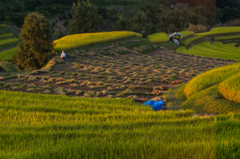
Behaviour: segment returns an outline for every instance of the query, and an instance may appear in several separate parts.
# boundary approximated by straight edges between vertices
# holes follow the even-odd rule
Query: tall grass
[[[193,111],[189,110],[185,111],[162,111],[154,112],[150,108],[140,105],[135,104],[132,100],[125,99],[87,98],[69,97],[57,95],[49,95],[22,93],[4,91],[0,91],[0,136],[1,140],[0,149],[0,158],[103,158],[200,158],[219,158],[219,156],[228,156],[227,150],[238,157],[237,148],[239,129],[239,124],[233,125],[240,118],[240,114],[232,114],[219,116],[208,118],[192,118]],[[228,125],[231,125],[231,135],[230,139],[224,134]]]
[[[136,34],[135,32],[125,31],[115,31],[113,32],[107,32],[89,33],[75,34],[67,36],[66,36],[60,39],[54,41],[55,46],[54,49],[55,51],[59,52],[63,50],[68,51],[86,46],[107,42],[123,39],[135,36]]]

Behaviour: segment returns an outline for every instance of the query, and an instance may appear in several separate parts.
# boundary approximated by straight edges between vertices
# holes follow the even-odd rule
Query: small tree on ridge
[[[53,50],[52,31],[51,24],[44,16],[36,12],[31,12],[33,13],[28,14],[24,21],[24,25],[22,26],[21,33],[19,37],[22,41],[22,42],[18,44],[18,51],[14,54],[13,58],[14,62],[21,65],[21,67],[31,69],[38,69],[45,65],[48,61],[51,54]]]

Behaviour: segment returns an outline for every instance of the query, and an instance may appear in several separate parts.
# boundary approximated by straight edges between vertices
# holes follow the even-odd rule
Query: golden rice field
[[[59,95],[50,95],[23,93],[4,91],[0,91],[0,158],[23,158],[36,159],[83,158],[122,158],[126,159],[139,158],[162,158],[166,159],[179,158],[194,158],[198,159],[207,158],[215,159],[220,158],[240,158],[240,152],[239,125],[240,114],[236,114],[220,115],[212,117],[192,117],[194,112],[190,110],[182,111],[163,111],[153,112],[151,108],[136,104],[132,100],[126,99],[88,98],[70,97]]]
[[[136,34],[135,32],[127,31],[116,31],[112,32],[107,32],[89,33],[75,34],[66,36],[60,39],[54,41],[55,47],[54,45],[54,50],[58,52],[61,52],[62,50],[67,51],[73,50],[85,46],[107,42],[123,39],[135,36]]]
[[[209,32],[199,33],[193,34],[196,35],[192,37],[187,39],[184,42],[183,40],[183,45],[186,46],[187,46],[196,41],[203,39],[205,37],[207,37],[219,35],[235,34],[236,34],[240,33],[240,27],[233,27],[229,26],[231,27],[219,27],[211,29]]]
[[[233,63],[235,64],[228,65],[210,70],[197,76],[185,85],[180,88],[177,92],[176,97],[180,99],[183,99],[180,105],[182,109],[192,109],[198,113],[209,113],[213,114],[233,112],[239,112],[240,108],[239,104],[240,102],[240,86],[239,79],[240,63]]]
[[[223,96],[226,99],[230,101],[232,101],[239,104],[240,102],[240,82],[239,77],[240,79],[240,73],[239,75],[238,73],[234,75],[230,78],[220,83],[219,87],[218,87],[220,92]]]
[[[161,33],[156,33],[149,35],[147,36],[149,37],[147,37],[152,44],[165,43],[169,41],[168,35],[166,33],[160,32]]]
[[[184,92],[187,98],[189,98],[193,95],[201,91],[214,85],[218,84],[223,81],[226,80],[234,75],[239,73],[240,69],[240,63],[236,63],[234,64],[228,65],[221,67],[215,68],[211,70],[196,76],[196,77],[191,80],[186,86],[184,90]]]
[[[240,60],[240,56],[239,51],[240,51],[240,47],[238,47],[238,43],[231,43],[223,44],[220,42],[213,42],[211,45],[210,41],[205,41],[194,45],[193,45],[188,49],[187,50],[185,46],[181,46],[175,51],[180,52],[186,54],[194,55],[199,56],[215,58],[225,59],[228,60],[228,59],[235,60]]]

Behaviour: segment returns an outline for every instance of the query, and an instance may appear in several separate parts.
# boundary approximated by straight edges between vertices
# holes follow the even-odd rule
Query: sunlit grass
[[[239,73],[240,69],[240,63],[236,63],[234,64],[233,64],[217,68],[211,70],[201,74],[192,79],[186,86],[184,90],[184,92],[187,98],[188,98],[197,93],[203,90],[219,83],[225,80],[238,73]]]
[[[148,38],[150,42],[154,44],[165,43],[169,41],[168,35],[165,33],[161,33],[163,32],[159,33],[155,33],[150,35],[149,34],[147,38]]]
[[[136,34],[135,32],[127,31],[116,31],[112,32],[107,32],[89,33],[75,34],[66,36],[60,39],[54,41],[55,47],[54,45],[54,50],[59,52],[63,50],[67,51],[77,49],[81,47],[107,42],[117,40],[123,39],[135,36]]]
[[[154,112],[149,108],[142,105],[135,104],[132,100],[126,99],[88,98],[71,97],[56,95],[48,95],[0,91],[0,135],[1,141],[0,148],[0,158],[103,158],[204,158],[216,158],[219,156],[230,156],[224,152],[229,150],[233,155],[237,156],[236,144],[239,143],[239,124],[234,125],[235,121],[240,119],[240,114],[232,114],[221,116],[202,118],[200,117],[192,118],[193,110],[179,111],[162,111]],[[228,125],[231,125],[231,138],[227,137],[224,133]]]

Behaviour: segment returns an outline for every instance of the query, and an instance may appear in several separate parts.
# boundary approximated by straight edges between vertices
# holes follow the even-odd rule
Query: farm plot
[[[135,32],[125,31],[115,31],[113,32],[108,32],[90,33],[75,34],[67,36],[66,36],[60,39],[54,41],[55,46],[54,49],[55,51],[60,52],[63,50],[68,51],[80,48],[86,46],[102,43],[112,41],[123,39],[135,36],[136,34]]]
[[[18,40],[17,35],[12,33],[10,28],[6,26],[5,25],[4,23],[1,28],[0,26],[0,60],[12,60],[13,53],[14,54],[17,50],[17,43],[19,42],[19,38]]]
[[[228,43],[223,45],[221,42],[213,42],[212,45],[209,41],[205,41],[203,42],[193,46],[187,50],[184,46],[179,47],[176,51],[183,53],[192,55],[208,57],[225,59],[238,60],[240,60],[240,53],[239,55],[240,48],[235,46],[239,45],[236,43]]]
[[[104,158],[108,159],[117,158],[162,158],[166,159],[179,158],[194,158],[198,159],[207,158],[240,158],[239,147],[240,143],[239,134],[240,123],[239,125],[240,114],[219,115],[217,116],[193,117],[193,110],[179,111],[163,111],[153,112],[151,108],[140,105],[128,99],[82,98],[69,97],[58,95],[51,95],[13,92],[7,91],[0,91],[0,135],[1,141],[0,158],[20,158],[37,159],[82,158]]]
[[[50,72],[42,73],[35,75],[19,75],[18,77],[11,79],[7,78],[2,80],[0,84],[0,89],[5,90],[52,94],[59,94],[71,96],[97,97],[118,98],[130,98],[142,102],[152,98],[162,96],[168,88],[188,81],[196,75],[212,68],[232,63],[234,61],[228,61],[212,59],[208,58],[196,57],[173,52],[165,49],[158,49],[151,53],[146,55],[138,53],[131,53],[123,55],[116,54],[110,55],[85,56],[81,53],[78,58],[68,58],[66,63],[62,62],[58,56],[57,63]]]

